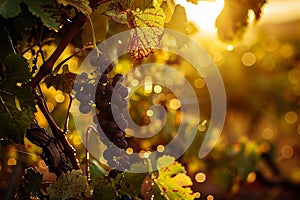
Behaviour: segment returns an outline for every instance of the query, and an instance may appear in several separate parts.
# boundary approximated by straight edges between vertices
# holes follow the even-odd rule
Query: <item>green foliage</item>
[[[21,13],[21,8],[19,4],[24,3],[28,6],[28,10],[34,15],[40,18],[43,23],[47,26],[55,30],[59,30],[59,23],[55,17],[52,15],[59,11],[58,10],[55,0],[46,0],[42,1],[34,0],[13,0],[15,1],[7,0],[3,0],[3,2],[1,2],[0,9],[0,15],[1,15],[5,18],[10,18],[15,17]]]
[[[68,65],[64,65],[63,68],[63,72],[60,74],[51,74],[45,77],[44,81],[47,87],[48,88],[53,87],[57,90],[61,90],[63,92],[67,93],[71,93],[73,86],[73,84],[76,78],[76,74],[69,71]]]
[[[74,7],[80,11],[84,14],[88,16],[89,15],[92,13],[92,10],[89,5],[89,1],[87,0],[57,0],[57,2],[63,4],[65,6],[66,6],[70,5]]]
[[[95,200],[103,200],[114,199],[117,197],[117,193],[116,193],[115,189],[112,184],[108,177],[100,177],[95,180],[96,183],[94,188],[93,193],[92,199]]]
[[[25,133],[25,129],[28,128],[34,119],[35,106],[33,96],[30,88],[25,86],[20,87],[22,83],[26,83],[32,77],[29,71],[28,64],[24,58],[17,54],[11,54],[1,60],[4,68],[4,76],[0,82],[0,120],[6,123],[1,123],[0,128],[1,130],[0,137],[9,139],[16,143],[20,143],[23,144],[24,142],[23,138]]]
[[[39,198],[39,200],[42,196],[42,194],[40,190],[40,187],[42,183],[42,179],[43,175],[38,172],[36,172],[33,168],[29,168],[25,170],[25,173],[20,182],[18,190],[16,195],[16,199],[21,200],[30,200],[35,198]]]
[[[137,197],[141,192],[141,187],[144,180],[148,174],[149,173],[131,173],[125,172],[121,183],[121,187],[120,190],[124,193],[129,194],[132,196]],[[135,164],[131,166],[131,170],[138,169],[140,169],[146,167],[145,165],[139,164]]]
[[[87,180],[87,177],[82,175],[82,172],[79,170],[74,170],[61,175],[56,182],[51,185],[48,189],[49,195],[50,195],[50,199],[57,200],[62,199],[60,200],[71,198],[79,199],[83,197],[89,197],[92,195],[91,194]]]
[[[216,20],[216,26],[218,30],[218,35],[220,39],[226,42],[230,42],[236,39],[240,40],[244,33],[248,25],[248,13],[251,9],[255,14],[255,19],[257,20],[260,18],[261,14],[261,10],[263,6],[266,2],[266,0],[225,0],[223,9],[220,14]]]

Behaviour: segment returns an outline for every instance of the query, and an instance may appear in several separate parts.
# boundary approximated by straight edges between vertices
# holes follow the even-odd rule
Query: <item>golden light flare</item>
[[[215,21],[217,17],[221,11],[224,6],[224,0],[216,0],[212,2],[204,1],[198,1],[198,2],[197,6],[184,0],[178,0],[177,3],[182,5],[188,11],[187,14],[187,19],[193,22],[198,26],[201,31],[204,31],[210,33],[214,33],[216,32]]]

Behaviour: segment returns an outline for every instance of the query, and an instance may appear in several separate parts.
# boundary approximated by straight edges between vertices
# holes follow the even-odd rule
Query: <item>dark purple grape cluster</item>
[[[97,111],[97,113],[94,119],[97,125],[98,132],[102,134],[102,141],[107,145],[107,149],[105,150],[103,155],[106,160],[111,167],[118,167],[118,169],[128,169],[130,165],[128,157],[125,153],[124,149],[126,149],[128,145],[125,139],[125,130],[128,126],[128,121],[125,119],[124,114],[125,110],[128,105],[126,98],[128,96],[128,92],[127,88],[122,85],[124,78],[122,74],[116,74],[110,78],[109,74],[113,68],[113,65],[105,54],[102,54],[97,56],[93,56],[90,60],[90,64],[96,67],[100,70],[100,77],[97,84],[94,101]]]

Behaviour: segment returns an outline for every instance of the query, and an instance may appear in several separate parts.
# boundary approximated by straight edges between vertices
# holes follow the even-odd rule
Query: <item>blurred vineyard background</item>
[[[191,37],[207,50],[220,71],[224,81],[227,97],[227,114],[224,128],[222,134],[212,152],[203,159],[199,159],[197,155],[210,118],[210,101],[208,92],[203,78],[196,76],[187,64],[175,55],[159,51],[149,58],[157,62],[165,63],[177,69],[186,76],[193,86],[199,98],[201,114],[201,123],[198,128],[197,137],[187,152],[178,160],[184,164],[193,182],[193,189],[199,199],[263,199],[267,200],[296,199],[300,198],[300,23],[300,2],[296,0],[271,0],[265,5],[260,21],[249,27],[241,40],[230,44],[225,44],[218,39],[217,34],[213,27],[215,19],[222,8],[223,1],[202,2],[195,8],[189,8],[190,3],[182,2],[187,10],[187,16],[190,21],[188,26]],[[178,115],[180,115],[180,104],[172,93],[163,87],[153,84],[149,92],[141,88],[130,101],[130,113],[137,123],[146,125],[153,114],[150,109],[151,102],[162,102],[169,112],[167,124],[160,134],[150,140],[142,140],[131,138],[128,129],[129,147],[127,154],[136,151],[143,153],[150,150],[163,151],[166,143],[171,139],[178,122]],[[18,179],[22,174],[25,167],[37,165],[40,171],[47,172],[46,164],[36,155],[41,153],[41,149],[26,141],[26,148],[20,147],[3,140],[0,144],[1,159],[0,170],[0,197],[9,196],[14,190]],[[68,95],[42,85],[46,92],[47,104],[57,122],[62,126],[68,104]],[[85,157],[85,149],[78,134],[84,134],[84,129],[76,128],[71,119],[70,133],[68,138],[75,148],[83,161]],[[76,72],[85,55],[80,55],[67,62],[71,71]],[[119,61],[115,71],[125,72],[132,66],[125,57]],[[54,51],[56,44],[51,42],[43,46],[47,56]],[[72,54],[77,47],[75,43],[66,49],[61,59]],[[42,122],[41,126],[47,128],[48,124],[41,113],[36,113],[37,119]],[[98,175],[104,172],[95,167],[93,173]],[[132,85],[138,84],[133,76],[131,80]],[[24,55],[28,60],[33,56],[29,53]],[[170,80],[170,84],[179,84],[174,80]],[[54,177],[49,173],[49,180]],[[156,126],[161,126],[159,121]]]

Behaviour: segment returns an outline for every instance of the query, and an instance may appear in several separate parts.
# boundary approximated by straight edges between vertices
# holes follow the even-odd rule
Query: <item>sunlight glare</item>
[[[187,18],[188,20],[193,22],[198,26],[201,31],[212,32],[216,32],[215,23],[215,21],[217,17],[221,11],[224,5],[224,0],[206,1],[199,1],[197,5],[190,3],[185,0],[178,0],[177,3],[182,5],[186,9],[187,13]]]

